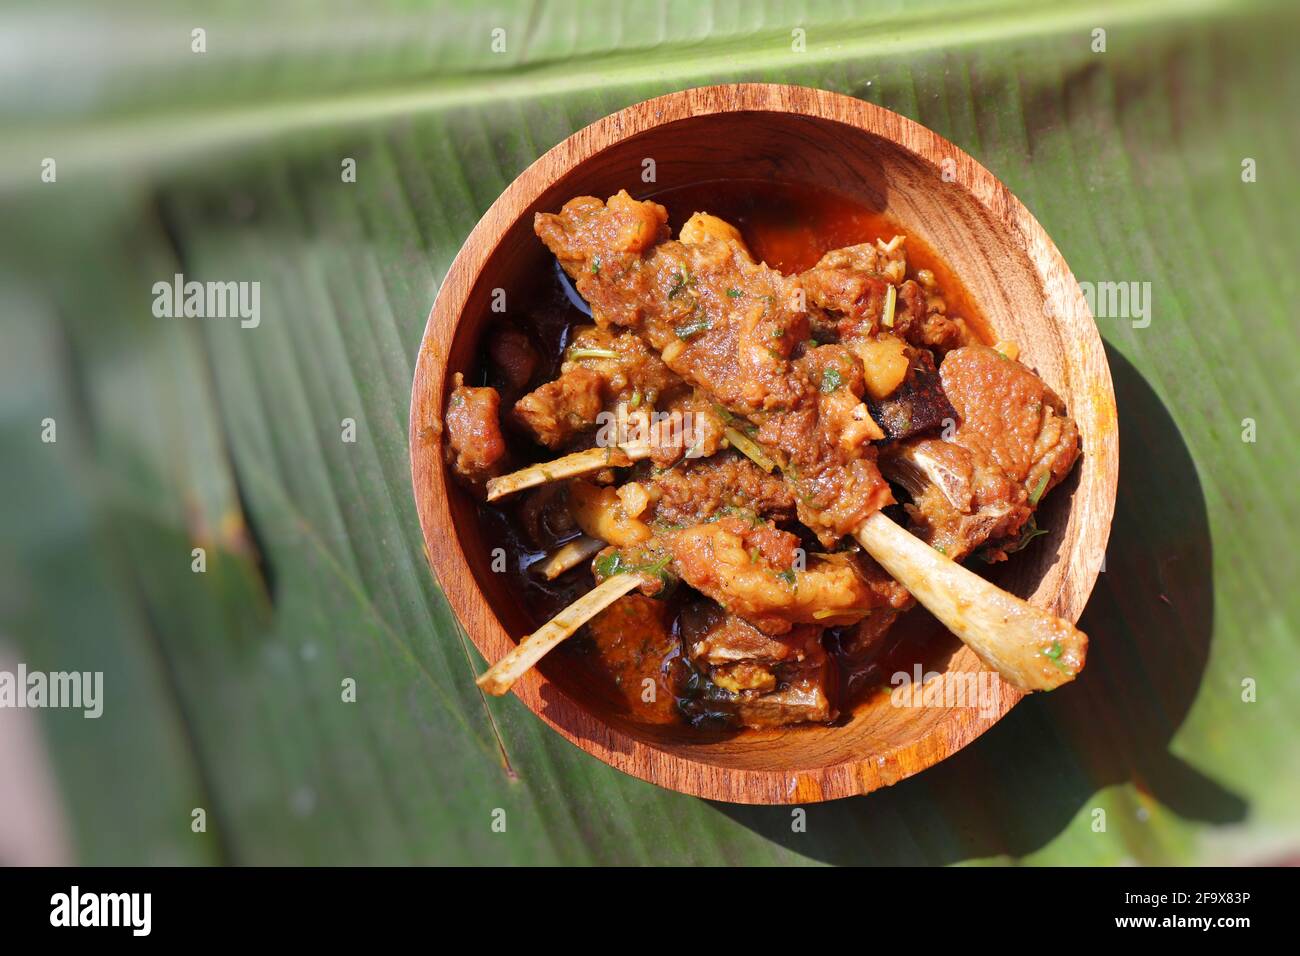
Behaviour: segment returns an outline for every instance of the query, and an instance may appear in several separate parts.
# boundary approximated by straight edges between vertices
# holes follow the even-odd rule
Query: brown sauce
[[[821,187],[764,181],[723,180],[647,193],[635,191],[636,198],[651,198],[667,207],[674,236],[694,211],[710,212],[738,227],[754,256],[786,274],[805,271],[832,249],[905,235],[909,278],[926,268],[933,273],[950,315],[961,316],[988,345],[993,342],[986,319],[959,279],[926,243],[886,215]],[[901,616],[869,657],[855,660],[839,651],[839,633],[830,628],[824,641],[838,668],[840,722],[865,709],[889,706],[885,689],[893,672],[943,669],[946,658],[960,646],[955,638],[919,606]],[[488,548],[503,548],[513,589],[537,627],[594,585],[585,563],[550,583],[528,569],[550,551],[579,534],[576,528],[548,527],[529,514],[529,496],[502,506],[480,506],[479,514]],[[643,653],[651,644],[638,639],[632,656],[620,645],[617,660],[585,628],[553,653],[601,706],[647,724],[663,724],[669,717],[661,699],[645,705],[631,689],[646,677],[662,686],[666,674],[687,668],[676,641],[659,656]],[[515,300],[530,303],[526,311],[507,319],[530,337],[542,358],[529,389],[555,377],[572,328],[592,320],[568,301],[552,271],[544,270],[530,287],[513,292]],[[516,462],[540,461],[553,456],[506,429]],[[663,610],[672,634],[680,634],[681,587]],[[684,713],[708,713],[707,703],[677,700]],[[475,379],[502,388],[485,360]],[[501,389],[503,414],[520,394]]]

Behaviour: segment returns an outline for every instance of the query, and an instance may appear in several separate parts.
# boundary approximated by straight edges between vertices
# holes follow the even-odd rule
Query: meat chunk
[[[942,355],[953,349],[978,341],[961,319],[949,317],[946,313],[946,305],[940,297],[927,293],[918,282],[908,279],[898,287],[895,327],[908,341],[917,346],[932,349]]]
[[[830,337],[837,341],[874,336],[885,327],[916,346],[935,349],[942,353],[976,340],[962,319],[947,316],[944,298],[906,277],[905,238],[897,235],[887,243],[880,240],[873,244],[863,244],[830,251],[811,269],[800,276],[811,308],[817,313],[814,322],[821,338]],[[895,299],[892,314],[888,314],[887,299],[890,285],[895,286]]]
[[[1028,368],[985,346],[969,346],[950,352],[939,369],[945,394],[957,413],[958,426],[950,441],[923,438],[905,442],[885,455],[885,471],[910,490],[914,501],[906,507],[916,533],[957,561],[989,541],[986,558],[1000,561],[1028,521],[1042,496],[1065,477],[1077,458],[1080,446],[1077,426],[1066,414],[1060,398]]]
[[[804,622],[826,626],[854,623],[875,607],[892,600],[892,591],[874,589],[853,555],[837,554],[806,558],[802,570],[798,561],[798,539],[768,522],[728,516],[665,535],[675,567],[684,581],[767,634],[781,634]]]
[[[664,364],[657,353],[638,336],[630,332],[619,332],[588,325],[574,329],[561,371],[582,367],[598,373],[603,380],[608,403],[623,402],[639,406],[643,404],[651,406],[689,390],[688,386]]]
[[[515,405],[514,414],[539,442],[551,448],[561,447],[576,434],[596,426],[597,417],[604,407],[602,378],[589,369],[579,367],[563,374],[520,399]]]
[[[538,214],[534,229],[555,254],[591,307],[598,325],[632,328],[660,353],[665,364],[687,382],[711,396],[731,414],[744,417],[757,428],[757,439],[798,485],[800,516],[828,546],[857,528],[869,514],[893,500],[866,441],[874,427],[857,386],[823,403],[824,369],[816,359],[795,361],[808,337],[808,319],[801,282],[753,261],[742,246],[704,230],[690,243],[662,239],[633,253],[612,245],[600,253],[588,238],[612,232],[630,200],[622,193],[605,204],[591,198],[569,202],[558,215]],[[827,427],[836,433],[837,441],[829,445],[817,439]]]
[[[839,450],[845,458],[855,457],[866,451],[868,442],[881,439],[884,435],[872,418],[862,399],[865,385],[862,365],[847,347],[840,345],[828,345],[807,350],[794,364],[797,371],[816,387],[816,418],[818,435],[809,436]]]
[[[749,459],[735,452],[725,451],[646,477],[655,499],[654,521],[670,526],[682,526],[703,521],[732,509],[743,509],[775,519],[794,517],[795,500],[789,485],[778,476],[764,471]]]
[[[635,201],[624,189],[604,203],[593,197],[577,197],[566,203],[558,215],[538,214],[534,230],[572,276],[575,270],[598,274],[604,268],[613,267],[615,263],[605,259],[642,252],[668,236],[667,210],[657,203]]]
[[[711,710],[729,715],[735,722],[747,727],[770,727],[802,722],[826,722],[837,715],[831,699],[833,676],[832,662],[820,643],[822,628],[804,624],[783,635],[773,637],[708,602],[687,607],[682,614],[682,632],[688,658],[719,692],[711,694]]]
[[[831,663],[823,650],[818,660],[810,660],[800,667],[787,669],[776,690],[751,696],[742,696],[736,704],[737,721],[743,726],[758,729],[784,726],[797,723],[826,723],[838,716],[829,696]]]
[[[489,478],[499,473],[507,451],[498,416],[500,399],[496,390],[488,387],[471,387],[463,385],[463,375],[458,372],[453,377],[453,387],[444,416],[445,432],[444,457],[455,473],[472,486],[480,486]]]
[[[668,241],[665,232],[655,244],[633,250],[592,240],[615,230],[632,200],[621,192],[606,204],[589,197],[568,202],[558,215],[538,214],[534,229],[572,277],[600,327],[621,326],[639,331],[673,371],[717,398],[725,407],[755,409],[778,406],[792,397],[781,366],[797,342],[807,335],[798,282],[751,260],[746,248],[703,229],[693,242]],[[658,216],[663,207],[647,202],[647,216]]]
[[[709,624],[693,637],[687,649],[692,661],[710,665],[722,665],[746,662],[753,664],[773,665],[802,660],[809,631],[816,633],[817,627],[805,626],[779,636],[769,635],[733,615],[725,614],[719,608],[717,613],[711,614]]]
[[[538,442],[554,449],[570,443],[577,435],[597,427],[601,413],[611,411],[621,404],[636,409],[651,409],[657,402],[675,399],[690,390],[637,335],[630,333],[617,334],[590,325],[575,330],[560,376],[520,399],[513,410],[516,418]]]
[[[993,464],[1010,478],[1032,489],[1044,475],[1050,476],[1045,491],[1061,480],[1073,465],[1078,453],[1078,429],[1065,414],[1064,403],[1039,377],[1021,363],[985,346],[972,346],[951,353],[941,365],[940,372],[944,390],[958,415],[959,426],[954,440]]]
[[[800,276],[810,307],[818,312],[819,338],[837,341],[872,334],[879,328],[889,286],[903,281],[906,269],[904,246],[902,240],[891,243],[866,243],[827,252],[815,266]]]
[[[685,457],[691,460],[707,458],[718,452],[725,437],[725,423],[708,399],[696,393],[688,393],[672,398],[663,410],[649,413],[648,439],[652,447],[651,461],[658,468],[667,468]]]

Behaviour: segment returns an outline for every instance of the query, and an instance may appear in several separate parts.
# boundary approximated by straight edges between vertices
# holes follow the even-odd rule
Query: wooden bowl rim
[[[560,177],[626,139],[684,119],[730,112],[790,113],[851,127],[892,142],[937,170],[944,159],[955,160],[955,181],[1000,223],[1017,234],[1016,244],[1026,252],[1059,321],[1070,322],[1075,344],[1094,373],[1087,407],[1071,410],[1094,457],[1088,499],[1093,508],[1090,521],[1104,528],[1084,555],[1070,555],[1071,566],[1063,581],[1074,582],[1049,603],[1059,615],[1076,622],[1096,582],[1113,514],[1118,470],[1118,445],[1113,386],[1101,339],[1083,294],[1059,251],[1035,218],[993,174],[958,147],[922,125],[873,103],[814,88],[776,84],[746,83],[701,87],[668,94],[626,107],[574,133],[527,167],[490,207],[470,233],[450,267],[428,316],[413,380],[409,428],[413,488],[429,563],[460,624],[486,660],[498,660],[514,645],[477,583],[457,535],[444,532],[453,526],[439,440],[420,414],[427,401],[435,401],[439,422],[450,347],[466,303],[498,243],[537,198]],[[739,803],[808,803],[867,793],[922,771],[964,747],[1004,716],[1024,695],[1005,683],[994,711],[955,707],[923,737],[895,749],[821,768],[776,770],[725,767],[667,751],[637,739],[596,717],[534,669],[515,685],[514,691],[530,710],[580,749],[635,777],[694,796]],[[486,621],[485,630],[471,633],[464,621]],[[1075,501],[1082,498],[1086,482],[1081,479]]]

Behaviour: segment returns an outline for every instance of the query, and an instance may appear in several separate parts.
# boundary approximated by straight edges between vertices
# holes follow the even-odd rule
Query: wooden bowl
[[[933,248],[963,280],[998,337],[1020,344],[1023,360],[1062,396],[1081,431],[1083,455],[1070,479],[1045,500],[1038,519],[1051,536],[999,567],[998,584],[1071,621],[1077,621],[1101,567],[1115,501],[1118,455],[1115,399],[1103,346],[1081,291],[1051,239],[1008,189],[971,157],[931,131],[895,113],[853,98],[812,89],[743,83],[689,90],[631,106],[584,128],[545,154],[520,175],[482,217],[453,263],[429,316],[414,376],[410,423],[413,486],[430,563],[455,613],[484,658],[494,662],[534,628],[504,575],[494,574],[472,499],[451,481],[442,461],[438,427],[453,373],[473,367],[495,287],[509,289],[517,278],[550,266],[550,257],[531,231],[534,212],[555,210],[574,195],[610,196],[621,188],[642,195],[643,159],[654,159],[660,186],[734,178],[812,182],[881,209]],[[865,793],[916,773],[962,748],[1006,713],[1023,694],[998,680],[986,707],[893,708],[884,694],[837,726],[803,726],[703,740],[688,727],[648,727],[598,708],[560,661],[547,661],[514,686],[525,705],[580,748],[628,774],[689,794],[740,803],[804,803]],[[964,645],[933,663],[938,671],[975,672],[982,666]]]

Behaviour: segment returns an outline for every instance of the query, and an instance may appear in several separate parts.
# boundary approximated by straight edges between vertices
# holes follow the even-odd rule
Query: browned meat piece
[[[675,399],[690,390],[637,335],[629,332],[618,334],[591,326],[576,329],[559,377],[520,399],[514,410],[516,417],[540,443],[555,449],[566,445],[577,435],[595,429],[601,412],[611,411],[621,403],[636,409],[650,409],[658,403]]]
[[[534,229],[568,271],[601,326],[619,325],[639,330],[671,369],[709,392],[728,408],[758,410],[794,399],[782,365],[795,344],[806,336],[806,316],[798,307],[798,282],[752,262],[744,248],[705,233],[693,244],[666,240],[666,231],[644,246],[609,243],[604,237],[618,233],[630,207],[643,207],[645,216],[666,221],[666,211],[655,203],[638,203],[622,192],[605,204],[589,196],[571,200],[558,215],[538,214]]]
[[[575,478],[568,486],[568,507],[573,519],[585,534],[623,549],[648,543],[657,529],[663,534],[728,514],[743,514],[743,523],[755,525],[762,523],[756,512],[770,515],[793,514],[793,502],[784,483],[735,453],[723,452],[713,458],[687,461],[678,467],[654,474],[644,466],[638,470],[640,478],[614,488]],[[790,536],[778,531],[779,550],[769,548],[775,560],[786,559],[785,568],[793,561],[793,552],[786,549]]]
[[[846,372],[842,395],[825,392],[825,366],[820,356],[791,359],[809,336],[800,283],[750,259],[743,246],[703,231],[691,244],[666,240],[629,252],[615,245],[600,252],[600,237],[609,234],[626,215],[628,198],[622,193],[607,205],[588,197],[567,203],[559,215],[538,214],[534,228],[572,277],[600,326],[619,325],[635,329],[661,356],[670,369],[717,401],[728,412],[748,418],[759,429],[754,437],[775,455],[785,475],[795,482],[801,502],[800,516],[828,546],[860,525],[868,515],[893,499],[874,462],[875,452],[868,441],[876,427],[861,399],[861,379]],[[837,440],[829,445],[819,439],[828,432]]]
[[[776,690],[754,696],[744,695],[736,703],[736,719],[742,726],[759,729],[784,726],[797,723],[826,723],[838,716],[829,696],[832,669],[830,660],[823,650],[819,659],[789,670]]]
[[[527,335],[516,329],[505,327],[490,335],[488,347],[490,356],[509,392],[517,394],[527,386],[537,369],[539,357]]]
[[[913,606],[910,602],[905,608],[884,607],[874,610],[855,626],[842,634],[838,649],[846,660],[855,664],[861,664],[880,652],[887,633],[894,625],[903,612]]]
[[[1012,479],[1034,489],[1044,474],[1051,475],[1044,490],[1049,490],[1068,473],[1078,454],[1078,428],[1066,415],[1063,401],[1037,376],[1025,366],[986,346],[973,346],[951,353],[943,362],[940,371],[944,390],[958,415],[959,427],[954,440],[991,461]]]
[[[656,523],[672,526],[682,526],[706,520],[729,509],[744,509],[775,519],[794,517],[795,500],[788,484],[778,476],[764,471],[747,458],[734,452],[721,452],[711,457],[688,461],[687,465],[649,476],[644,479],[655,499],[653,516]]]
[[[683,581],[718,602],[724,608],[769,634],[783,634],[799,623],[814,623],[826,626],[854,623],[875,607],[894,600],[896,584],[886,576],[879,582],[870,581],[855,556],[846,553],[807,557],[804,569],[797,567],[798,538],[765,521],[730,515],[666,534],[662,537]]]
[[[817,627],[803,626],[780,636],[769,635],[733,615],[724,614],[720,608],[710,604],[702,606],[711,609],[708,626],[693,636],[686,650],[693,661],[713,666],[746,662],[753,664],[773,665],[802,660],[809,632],[816,633]],[[694,608],[696,613],[704,613]]]
[[[796,494],[798,519],[815,532],[825,547],[832,547],[842,535],[851,533],[873,512],[893,502],[893,498],[876,465],[874,447],[862,447],[862,458],[851,458],[837,451],[835,446],[818,445],[819,422],[815,403],[794,411],[769,417],[753,436],[765,448],[786,452],[781,461],[783,475]],[[862,414],[870,417],[864,405]]]
[[[654,406],[665,400],[689,390],[679,377],[669,370],[656,352],[647,346],[640,336],[630,332],[619,333],[594,326],[583,326],[574,330],[561,371],[580,366],[598,372],[604,381],[608,403],[625,402],[630,404]]]
[[[667,468],[687,455],[691,460],[707,458],[718,452],[724,439],[726,425],[708,399],[696,393],[686,393],[670,399],[662,411],[650,413],[651,422],[647,431],[653,448],[651,460],[657,468]]]
[[[687,607],[682,616],[682,631],[688,657],[721,693],[714,693],[710,702],[713,711],[728,714],[741,726],[768,727],[801,722],[823,722],[833,719],[836,713],[831,700],[832,669],[830,659],[820,644],[821,627],[804,625],[778,637],[769,636],[736,617],[723,612],[715,605],[703,603]]]
[[[500,472],[500,467],[507,451],[500,427],[498,415],[500,398],[495,389],[486,387],[475,388],[464,385],[462,373],[454,374],[453,387],[444,416],[445,432],[444,458],[457,474],[472,486],[477,486]]]
[[[932,438],[924,438],[907,443],[885,457],[887,473],[909,490],[913,500],[906,507],[913,528],[929,544],[955,560],[962,560],[986,541],[1013,537],[1033,513],[1025,489],[982,458],[961,445]]]
[[[973,340],[963,323],[947,316],[942,301],[928,294],[918,283],[909,279],[900,285],[897,296],[895,327],[909,342],[921,347],[934,349],[941,355]]]
[[[800,276],[811,307],[819,313],[815,324],[820,336],[831,336],[840,341],[871,336],[882,330],[882,323],[914,345],[938,350],[941,354],[974,340],[962,320],[948,317],[942,297],[930,293],[914,280],[905,279],[906,263],[903,237],[896,237],[888,243],[863,244],[830,251],[813,268]],[[897,288],[893,317],[884,316],[888,287],[892,284]]]
[[[552,448],[557,448],[565,444],[575,434],[595,427],[599,413],[604,409],[603,380],[598,373],[578,366],[520,399],[515,405],[514,413],[540,443]]]
[[[608,691],[623,703],[629,712],[649,719],[654,723],[672,723],[676,718],[675,696],[668,665],[678,652],[679,643],[671,628],[671,624],[665,603],[635,593],[621,598],[587,624],[587,640],[578,642],[579,650],[590,648],[599,664],[598,673],[608,677]]]
[[[1053,391],[1026,367],[984,346],[969,346],[951,352],[939,368],[944,390],[956,413],[959,425],[950,442],[928,437],[907,442],[887,452],[887,471],[910,490],[914,500],[907,508],[915,529],[923,539],[958,561],[988,541],[987,557],[991,560],[1005,559],[1006,549],[1025,526],[1042,496],[1065,477],[1078,455],[1078,429]]]
[[[616,264],[601,258],[607,254],[638,254],[668,236],[667,211],[658,203],[634,201],[624,189],[605,203],[593,197],[578,197],[565,204],[563,213],[558,216],[538,216],[537,233],[552,250],[572,276],[577,268],[597,273]]]
[[[873,334],[879,327],[889,284],[903,281],[906,266],[902,242],[898,242],[890,248],[884,244],[866,243],[830,251],[811,269],[800,276],[810,307],[817,309],[819,337],[831,337],[840,340]]]
[[[862,400],[865,385],[862,364],[846,346],[833,344],[809,349],[793,363],[796,373],[816,387],[815,412],[817,434],[810,437],[839,450],[846,456],[851,456],[869,442],[884,437]]]
[[[719,239],[728,243],[742,251],[749,259],[753,260],[753,256],[745,242],[741,233],[735,226],[716,216],[701,212],[695,212],[683,226],[679,238],[681,242],[689,244],[700,244],[711,238]]]

